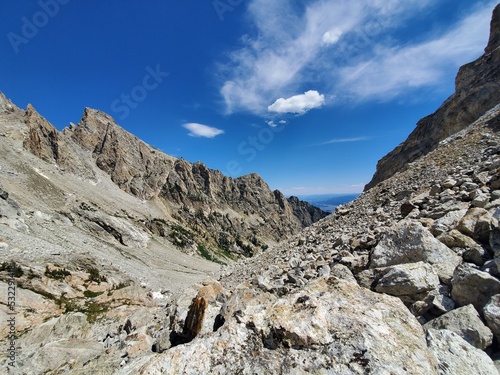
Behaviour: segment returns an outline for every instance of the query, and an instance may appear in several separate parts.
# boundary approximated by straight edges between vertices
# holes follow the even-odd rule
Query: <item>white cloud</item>
[[[340,39],[342,35],[342,31],[338,29],[335,28],[329,31],[328,31],[323,34],[322,42],[327,45],[332,45],[337,43]]]
[[[303,94],[297,95],[291,97],[286,99],[282,98],[277,99],[272,105],[268,106],[268,110],[271,112],[284,113],[290,113],[303,114],[307,112],[308,110],[321,107],[325,101],[325,97],[317,91],[313,90],[309,90]]]
[[[212,138],[216,137],[216,136],[224,133],[224,131],[213,127],[202,124],[196,123],[187,123],[182,126],[190,131],[189,135],[195,137],[199,137]]]
[[[271,127],[275,127],[277,126],[275,122],[272,120],[271,120],[266,123]]]
[[[344,143],[355,142],[366,141],[370,139],[370,137],[354,137],[350,138],[335,138],[325,142],[320,143],[319,145],[323,145],[340,143]]]
[[[478,0],[476,12],[464,18],[460,24],[442,26],[449,28],[431,40],[415,42],[405,41],[405,45],[398,45],[398,39],[394,36],[399,27],[406,27],[408,18],[421,14],[422,9],[438,6],[434,0],[311,0],[300,6],[287,0],[249,0],[248,15],[252,23],[252,34],[243,36],[240,41],[241,47],[230,52],[225,63],[219,65],[220,92],[224,101],[226,112],[247,111],[257,114],[264,115],[269,104],[277,98],[286,98],[297,92],[302,92],[314,82],[318,90],[327,96],[336,95],[378,100],[394,90],[397,95],[402,90],[429,85],[440,86],[444,78],[449,79],[449,71],[479,55],[486,44],[491,12],[496,2],[492,0]],[[363,91],[363,85],[367,85],[367,90]]]

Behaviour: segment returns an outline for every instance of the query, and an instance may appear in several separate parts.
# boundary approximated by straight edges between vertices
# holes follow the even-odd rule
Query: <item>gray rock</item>
[[[418,208],[418,207],[413,204],[409,202],[406,202],[401,205],[400,210],[401,214],[403,218],[407,217],[412,211]]]
[[[500,294],[496,294],[498,295],[493,296],[486,305],[483,310],[484,317],[487,325],[500,343]]]
[[[445,189],[450,189],[454,187],[457,183],[457,181],[451,178],[449,178],[442,183],[442,187]]]
[[[484,243],[488,242],[490,237],[490,233],[494,225],[494,219],[490,213],[485,209],[475,207],[477,208],[471,208],[461,220],[457,228],[461,232],[467,235]]]
[[[500,258],[497,257],[493,259],[486,262],[481,269],[482,271],[486,272],[495,277],[500,278]]]
[[[427,262],[433,265],[442,281],[446,283],[450,282],[455,268],[461,262],[461,258],[450,249],[438,240],[419,222],[407,220],[403,220],[384,235],[377,246],[374,248],[371,259],[370,268],[376,268],[407,263],[415,263],[420,261]]]
[[[425,293],[437,288],[439,285],[439,278],[432,266],[423,262],[411,263],[391,266],[381,270],[384,275],[379,279],[375,287],[376,291],[404,298],[410,301],[418,300]]]
[[[476,265],[480,267],[484,265],[487,260],[491,259],[490,255],[486,249],[480,246],[476,246],[468,249],[462,254],[464,261],[475,264]]]
[[[458,211],[453,211],[449,212],[444,216],[435,221],[431,229],[431,231],[434,236],[438,236],[443,233],[447,232],[456,227],[461,219],[466,214],[467,210],[460,210]]]
[[[429,329],[427,333],[427,340],[429,349],[439,363],[439,375],[459,375],[457,374],[467,375],[471,374],[478,375],[488,375],[497,374],[497,371],[490,357],[483,351],[472,346],[456,333],[448,330],[441,330]]]
[[[434,297],[432,301],[432,306],[433,312],[437,312],[438,314],[442,314],[451,311],[455,308],[455,304],[453,300],[447,296],[439,294],[435,296]]]
[[[456,268],[452,281],[452,298],[458,305],[462,306],[470,304],[473,304],[477,311],[482,311],[483,307],[487,304],[490,298],[494,295],[500,293],[500,281],[496,278],[487,273],[480,270],[468,263],[465,263]]]
[[[437,362],[427,348],[424,332],[420,325],[398,299],[382,294],[375,293],[360,287],[353,281],[334,277],[329,279],[316,279],[298,292],[279,298],[268,294],[247,289],[235,290],[228,302],[225,323],[219,330],[209,335],[202,336],[184,345],[175,347],[148,360],[136,373],[160,374],[166,372],[192,374],[260,374],[275,373],[292,374],[311,373],[362,374],[405,373],[410,368],[413,375],[437,375]]]
[[[500,255],[500,228],[497,227],[499,226],[494,226],[490,233],[489,243],[490,247],[493,252],[495,257],[499,257]]]
[[[492,344],[493,335],[490,329],[484,325],[480,318],[478,313],[473,305],[466,305],[445,314],[426,323],[424,327],[428,329],[432,328],[437,330],[442,329],[446,329],[454,332],[461,336],[466,341],[477,348],[484,350]]]
[[[490,200],[488,196],[485,194],[479,194],[472,200],[471,204],[475,207],[483,208],[488,204]]]

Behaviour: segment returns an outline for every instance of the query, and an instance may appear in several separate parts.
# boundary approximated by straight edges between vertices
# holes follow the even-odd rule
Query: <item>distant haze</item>
[[[349,203],[350,202],[357,198],[360,194],[329,194],[313,195],[309,195],[299,196],[300,199],[308,202],[324,211],[329,212],[333,212],[337,206]]]

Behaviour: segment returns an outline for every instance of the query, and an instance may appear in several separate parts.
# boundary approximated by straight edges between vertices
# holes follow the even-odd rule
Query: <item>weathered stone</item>
[[[500,258],[497,257],[493,259],[486,262],[481,269],[482,271],[486,272],[495,277],[500,278]]]
[[[484,208],[489,202],[490,201],[488,196],[485,194],[477,194],[473,199],[471,203],[474,207]]]
[[[453,229],[457,226],[461,218],[466,214],[467,210],[460,210],[458,211],[453,211],[449,212],[445,215],[434,222],[431,229],[432,234],[436,237],[443,233],[448,232]]]
[[[429,349],[438,361],[439,370],[439,374],[444,375],[472,374],[483,375],[489,375],[496,374],[497,371],[490,357],[483,351],[472,346],[456,333],[448,330],[441,330],[429,329],[427,333],[427,340]]]
[[[81,208],[82,206],[77,209],[78,214],[85,218],[92,225],[94,225],[91,230],[95,231],[97,227],[103,233],[108,233],[110,237],[115,239],[119,243],[125,246],[140,248],[146,247],[150,238],[148,234],[128,221],[118,217],[114,217],[103,212],[84,209]]]
[[[461,336],[466,341],[477,348],[484,350],[492,344],[493,335],[489,328],[484,325],[480,318],[478,313],[473,305],[467,305],[449,312],[437,318],[431,320],[424,325],[425,328],[442,329],[446,329],[454,332]]]
[[[446,296],[439,294],[433,297],[432,304],[433,311],[438,312],[438,314],[442,314],[451,311],[455,308],[455,304],[453,300],[447,296]]]
[[[484,317],[487,325],[500,343],[500,294],[498,294],[491,297],[491,298],[486,305],[483,310]]]
[[[438,273],[440,279],[444,282],[450,282],[455,267],[461,262],[461,258],[450,249],[435,238],[420,222],[403,220],[384,235],[377,246],[374,248],[371,259],[370,268],[384,267],[398,264],[411,263],[422,261],[432,264]]]
[[[498,226],[494,226],[491,231],[490,233],[489,242],[490,247],[496,257],[500,256],[500,229]]]
[[[364,269],[368,266],[369,260],[369,256],[367,255],[362,255],[358,256],[351,256],[343,257],[340,261],[341,264],[345,265],[354,272],[358,272],[363,269]]]
[[[450,189],[454,187],[457,183],[457,181],[451,178],[449,178],[442,183],[442,187],[445,189]]]
[[[494,225],[494,220],[491,214],[486,210],[482,208],[471,208],[461,220],[457,227],[458,230],[467,235],[482,242],[486,243],[489,241],[490,233]]]
[[[376,291],[404,298],[410,300],[418,300],[422,294],[437,288],[439,285],[439,278],[432,266],[423,262],[411,263],[392,266],[379,270],[384,274],[378,281],[375,287]]]
[[[319,279],[309,284],[298,293],[293,293],[282,298],[263,300],[253,294],[251,299],[243,297],[252,292],[238,289],[228,302],[225,324],[217,332],[197,339],[185,345],[173,348],[151,359],[137,372],[155,374],[166,371],[198,374],[213,373],[225,374],[246,373],[264,374],[277,369],[282,373],[320,372],[326,369],[335,373],[403,373],[410,367],[413,374],[437,374],[437,364],[427,349],[422,329],[419,324],[398,299],[382,294],[373,293],[351,281],[346,281],[336,277],[328,280]],[[256,357],[255,353],[266,353]]]
[[[494,295],[500,293],[500,280],[485,272],[479,270],[467,262],[456,268],[452,281],[452,298],[458,305],[462,306],[470,304],[473,304],[477,311],[482,311],[483,307],[487,304],[490,298]]]
[[[480,267],[484,265],[487,260],[491,259],[490,255],[486,249],[480,246],[475,246],[468,249],[464,252],[462,256],[464,260],[464,261],[475,264],[476,265]]]
[[[407,217],[412,211],[418,208],[418,207],[409,202],[406,202],[401,205],[400,210],[401,214],[403,218]]]

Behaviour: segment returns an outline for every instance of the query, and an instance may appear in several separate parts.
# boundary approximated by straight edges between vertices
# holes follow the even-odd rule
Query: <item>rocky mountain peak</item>
[[[1,92],[0,93],[0,113],[11,113],[17,111],[22,111],[17,107]]]
[[[256,173],[236,178],[224,176],[220,171],[210,169],[201,162],[192,163],[181,158],[177,159],[147,144],[118,125],[109,114],[86,107],[79,122],[59,132],[29,104],[20,117],[27,127],[27,135],[22,135],[24,148],[41,159],[57,167],[62,172],[71,172],[79,178],[86,178],[97,184],[106,174],[117,187],[144,202],[152,201],[162,209],[162,215],[144,220],[145,229],[171,240],[185,252],[196,253],[200,247],[208,251],[219,252],[223,250],[226,254],[252,255],[267,248],[267,244],[275,242],[326,216],[325,212],[297,200],[288,200],[280,193],[272,192],[266,182]],[[106,227],[121,244],[136,242],[123,239],[128,237],[107,222]],[[87,220],[102,220],[83,211],[79,207],[76,211]]]
[[[60,138],[58,132],[45,118],[41,116],[31,104],[28,104],[25,114],[25,122],[28,127],[28,136],[24,141],[24,147],[40,158],[48,162],[55,162],[59,161],[61,157],[59,144]]]

